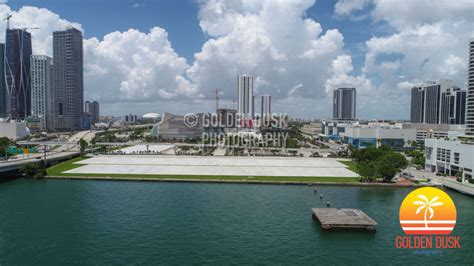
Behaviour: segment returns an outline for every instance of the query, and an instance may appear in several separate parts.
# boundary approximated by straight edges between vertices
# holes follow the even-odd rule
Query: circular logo
[[[450,234],[454,228],[456,221],[456,208],[454,203],[448,194],[439,189],[431,187],[425,187],[414,190],[406,196],[401,205],[399,214],[401,226],[405,233],[411,235],[441,235]]]
[[[197,116],[193,113],[189,113],[184,116],[184,123],[186,127],[190,128],[194,127],[198,124],[198,120]]]

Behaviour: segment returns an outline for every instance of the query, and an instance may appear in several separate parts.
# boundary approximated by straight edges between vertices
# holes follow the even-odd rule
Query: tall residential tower
[[[7,103],[7,96],[8,94],[5,83],[5,73],[4,69],[5,63],[5,44],[1,43],[0,44],[0,118],[5,118],[8,116],[6,107]]]
[[[470,39],[469,48],[468,83],[468,89],[466,103],[466,129],[465,134],[473,140],[474,140],[474,39]]]
[[[81,31],[71,27],[64,30],[53,32],[53,99],[54,105],[53,109],[54,125],[54,129],[71,130],[77,130],[81,128],[81,120],[84,107],[83,68],[83,37]]]
[[[4,69],[6,85],[6,103],[5,107],[7,115],[12,119],[19,120],[24,120],[31,114],[31,94],[30,71],[30,57],[32,53],[31,34],[24,29],[6,29],[6,35],[5,52]]]
[[[333,119],[344,120],[352,120],[356,118],[356,88],[339,88],[334,90],[333,99]]]
[[[413,87],[411,91],[411,108],[410,119],[411,123],[423,123],[424,121],[424,101],[425,93],[423,88],[421,87]]]
[[[272,114],[271,109],[271,95],[266,94],[261,96],[261,114],[259,114],[263,117],[264,116],[269,116]]]
[[[91,123],[93,124],[98,122],[99,120],[100,113],[99,108],[99,104],[97,101],[89,102],[91,101],[86,101],[85,104],[85,113],[87,113],[91,115]]]
[[[30,60],[31,64],[31,79],[32,111],[31,113],[32,117],[40,118],[41,124],[41,129],[51,129],[52,119],[52,108],[53,104],[52,93],[52,73],[53,65],[52,58],[44,55],[32,55]]]
[[[424,116],[424,123],[433,124],[439,124],[440,110],[441,85],[434,83],[430,84],[426,84],[424,87],[425,95],[424,100],[424,109],[425,107]]]
[[[254,107],[253,84],[253,77],[248,75],[239,75],[237,79],[237,88],[238,102],[237,100],[238,108],[238,112],[242,117],[246,118],[250,118],[250,119],[254,117]]]
[[[440,103],[441,107],[440,112],[440,124],[465,124],[466,98],[466,91],[462,90],[458,87],[452,86],[454,87],[444,89],[441,93],[441,98]]]
[[[412,88],[411,93],[411,110],[410,119],[412,123],[443,124],[464,124],[465,120],[466,92],[455,86],[453,86],[451,80],[441,80],[438,82],[426,81],[422,86]]]

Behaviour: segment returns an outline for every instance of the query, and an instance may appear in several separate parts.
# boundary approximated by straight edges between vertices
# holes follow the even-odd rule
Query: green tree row
[[[395,176],[398,173],[403,169],[408,166],[408,162],[405,157],[405,156],[392,150],[386,146],[381,146],[380,148],[370,147],[363,149],[355,149],[352,154],[352,156],[356,162],[359,175],[360,175],[363,181],[371,181],[381,177],[386,182],[390,182]]]
[[[425,166],[425,157],[423,153],[423,152],[416,150],[412,150],[404,152],[406,155],[412,157],[411,162],[411,164],[415,165],[422,168]]]

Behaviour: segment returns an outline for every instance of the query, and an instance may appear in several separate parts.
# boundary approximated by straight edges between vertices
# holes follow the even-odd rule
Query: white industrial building
[[[320,136],[329,138],[335,140],[344,140],[344,137],[349,138],[349,137],[362,139],[365,142],[370,142],[369,145],[375,146],[377,139],[389,138],[392,139],[404,139],[405,142],[409,140],[411,141],[415,140],[421,142],[428,138],[433,138],[456,139],[459,137],[464,135],[465,125],[434,124],[406,123],[367,122],[339,121],[329,120],[329,121],[322,121],[322,133]],[[415,136],[413,138],[413,132],[415,132]],[[361,147],[366,146],[362,144]]]
[[[460,136],[464,136],[465,125],[449,124],[434,124],[412,123],[405,123],[401,126],[405,129],[416,129],[416,140],[422,142],[428,138],[443,138],[454,139]]]
[[[425,157],[426,155],[425,167],[428,171],[446,174],[452,176],[456,175],[456,173],[461,172],[463,180],[468,180],[473,178],[474,160],[474,146],[460,141],[455,141],[440,139],[425,139]]]
[[[416,129],[403,129],[400,124],[392,125],[384,123],[370,123],[367,125],[346,125],[343,132],[340,132],[339,134],[343,142],[358,148],[363,148],[371,146],[374,147],[379,147],[383,145],[389,146],[393,149],[402,149],[409,144],[408,142],[416,140]]]
[[[0,137],[6,137],[14,140],[23,138],[29,135],[30,133],[29,128],[28,130],[26,122],[1,122],[0,120]]]

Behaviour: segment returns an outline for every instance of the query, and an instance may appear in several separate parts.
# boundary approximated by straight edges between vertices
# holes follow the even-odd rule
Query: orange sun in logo
[[[425,187],[414,190],[406,196],[401,205],[399,213],[401,226],[405,233],[411,235],[434,234],[439,235],[450,234],[454,228],[456,221],[456,208],[454,203],[448,194],[439,189],[430,187]]]

